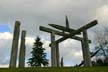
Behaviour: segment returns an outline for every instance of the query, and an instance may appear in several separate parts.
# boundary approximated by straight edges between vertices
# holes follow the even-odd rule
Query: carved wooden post
[[[56,59],[57,63],[57,67],[61,66],[60,65],[59,53],[59,45],[60,44],[56,43],[56,57],[57,61]]]
[[[55,33],[53,31],[51,34],[51,61],[52,67],[57,67],[57,63],[56,54],[56,48],[55,37]]]
[[[19,59],[19,67],[25,67],[25,49],[26,51],[25,47],[26,49],[25,45],[25,41],[26,31],[23,30],[21,36],[21,42],[20,46]]]
[[[91,61],[90,53],[89,48],[88,37],[86,29],[84,32],[83,30],[83,36],[84,40],[82,40],[82,46],[83,56],[84,62],[84,66],[90,66],[88,67],[92,66]]]
[[[12,46],[11,55],[10,59],[10,63],[9,67],[11,68],[15,68],[16,66],[17,55],[18,47],[19,36],[20,30],[20,22],[18,21],[15,22],[14,32]]]

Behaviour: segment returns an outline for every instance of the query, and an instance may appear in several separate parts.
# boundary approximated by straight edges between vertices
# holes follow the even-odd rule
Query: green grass
[[[61,67],[55,68],[57,67],[53,68],[55,67],[51,68],[53,67],[45,67],[43,68],[15,68],[17,69],[13,68],[9,69],[10,68],[0,68],[0,72],[108,72],[108,67],[63,67],[59,68]]]

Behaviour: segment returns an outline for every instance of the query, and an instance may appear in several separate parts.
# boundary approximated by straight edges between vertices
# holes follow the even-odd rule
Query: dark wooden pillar
[[[56,48],[55,37],[55,33],[53,31],[51,34],[51,61],[52,67],[57,67],[57,63],[56,54]]]
[[[61,67],[65,67],[64,66],[63,56],[61,59]]]
[[[83,38],[84,38],[81,43],[82,43],[82,50],[84,62],[84,66],[88,67],[92,66],[91,61],[90,53],[89,48],[88,37],[86,29],[84,32],[83,30]]]
[[[20,28],[20,22],[18,21],[16,21],[15,24],[13,37],[12,46],[11,55],[10,59],[10,63],[9,67],[11,68],[15,68],[16,66],[17,57],[18,45],[19,40]]]
[[[21,36],[20,51],[19,54],[19,67],[25,67],[25,49],[26,51],[25,47],[26,49],[25,42],[26,31],[23,30]]]

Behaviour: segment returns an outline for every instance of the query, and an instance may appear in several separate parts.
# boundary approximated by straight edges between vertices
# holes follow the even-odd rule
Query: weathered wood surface
[[[21,36],[20,51],[19,54],[19,66],[20,68],[25,67],[25,51],[26,49],[25,44],[25,40],[26,32],[27,31],[23,30]]]
[[[69,28],[69,23],[68,18],[69,17],[65,16],[66,24],[66,28]]]
[[[41,26],[40,27],[39,29],[42,31],[44,31],[49,33],[53,32],[51,31],[55,32],[56,35],[64,36],[64,37],[68,35],[67,33],[60,32],[52,29]],[[79,41],[83,40],[83,38],[76,36],[72,36],[71,38]],[[91,42],[91,40],[87,40],[89,41],[90,44]],[[60,42],[61,42],[61,41],[60,40]]]
[[[89,48],[89,44],[87,40],[88,40],[87,30],[86,32],[86,30],[82,32],[83,34],[84,41],[83,39],[82,42],[82,49],[83,55],[84,65],[85,67],[89,67],[92,66],[90,54]]]
[[[76,40],[79,38],[80,41],[83,41],[84,43],[88,43],[89,42],[87,38],[86,40],[83,40],[83,38],[82,39],[80,37],[77,37],[75,35],[80,33],[83,32],[89,28],[90,28],[94,26],[97,24],[97,20],[92,21],[93,21],[84,26],[79,28],[79,29],[75,30],[74,29],[69,30],[69,28],[63,27],[64,26],[54,25],[54,24],[48,24],[53,27],[63,31],[65,31],[64,29],[68,29],[68,30],[66,30],[67,32],[69,32],[69,33],[58,32],[61,32],[40,26],[40,30],[45,31],[51,33],[51,47],[52,49],[56,49],[56,50],[51,50],[51,53],[52,55],[50,56],[55,57],[55,59],[53,57],[52,60],[56,60],[55,62],[54,61],[52,61],[52,65],[54,67],[55,66],[56,68],[57,64],[56,63],[57,63],[57,59],[56,58],[57,58],[57,55],[56,54],[57,54],[57,51],[56,50],[57,50],[56,44],[58,44],[68,38],[72,38],[74,37],[77,38]],[[64,36],[63,37],[55,41],[55,36],[54,36],[56,34],[56,35],[61,35],[61,36]],[[88,61],[89,62],[87,66],[91,66],[91,63],[90,63],[91,62],[90,59],[88,59]],[[87,45],[84,45],[84,47],[90,48],[89,47],[87,47]],[[55,55],[53,56],[54,53],[53,51],[55,51]],[[89,58],[91,57],[89,56]],[[69,31],[68,31],[69,30]],[[69,31],[70,31],[70,32]],[[88,51],[89,51],[89,50]],[[53,53],[52,53],[53,52]],[[89,53],[88,53],[89,54]]]
[[[69,17],[65,16],[66,27],[54,24],[49,24],[50,26],[55,28],[59,30],[63,30],[61,31],[66,32],[73,33],[71,32],[75,31],[75,29],[71,29],[69,26],[69,23],[68,18]],[[77,33],[80,34],[82,33]]]
[[[96,25],[97,25],[97,20],[95,20],[93,21],[82,27],[81,27],[78,29],[74,31],[70,34],[66,35],[66,36],[59,39],[54,42],[59,43],[67,39],[68,38],[70,38],[79,33],[92,27]]]
[[[9,67],[12,68],[16,68],[17,57],[18,45],[19,40],[20,28],[20,22],[18,21],[16,21],[15,24],[13,37],[12,46],[11,54]]]
[[[52,67],[57,67],[57,62],[56,55],[57,57],[56,53],[57,54],[56,52],[56,48],[55,37],[55,33],[53,31],[51,34],[51,63]]]
[[[61,62],[60,63],[62,68],[64,65],[63,56],[62,58],[61,56]]]
[[[59,44],[56,44],[56,55],[57,67],[61,66],[60,65],[60,61],[59,54],[60,56],[59,51]]]
[[[95,56],[100,50],[101,49],[98,50],[92,54],[91,53],[91,58]],[[78,66],[80,67],[81,66],[84,64],[84,59]]]
[[[74,33],[72,32],[76,30],[72,29],[62,26],[54,24],[49,24],[47,25],[51,25],[50,26],[63,31],[64,32]],[[78,33],[76,34],[80,34],[82,33]]]

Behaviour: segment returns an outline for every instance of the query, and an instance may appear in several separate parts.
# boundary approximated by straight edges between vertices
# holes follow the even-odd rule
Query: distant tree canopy
[[[46,59],[46,53],[44,52],[45,48],[42,47],[43,43],[41,41],[40,43],[40,38],[38,36],[35,40],[31,53],[32,55],[32,57],[28,59],[28,63],[27,61],[28,65],[30,65],[32,67],[41,67],[43,64],[43,66],[47,66],[48,64],[48,59]]]
[[[103,28],[99,30],[95,30],[95,39],[94,37],[95,45],[95,50],[100,49],[100,50],[96,56],[94,57],[96,57],[96,61],[95,65],[108,66],[108,28],[107,27],[103,27]]]

